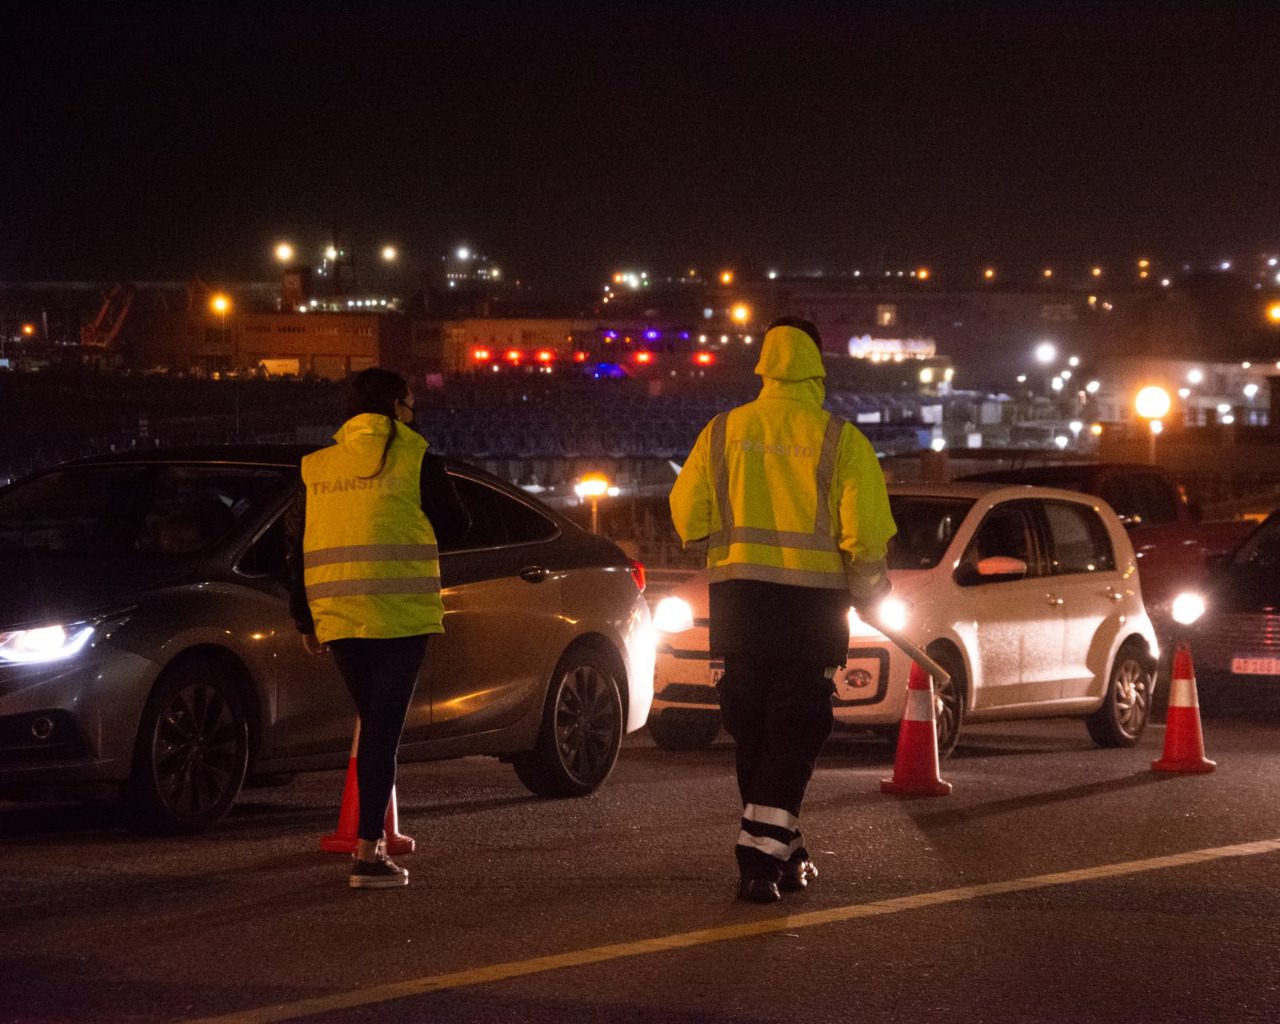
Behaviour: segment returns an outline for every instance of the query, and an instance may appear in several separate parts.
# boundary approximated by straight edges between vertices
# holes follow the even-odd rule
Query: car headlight
[[[0,632],[0,663],[33,664],[55,662],[72,657],[80,652],[94,635],[95,624],[80,622],[66,625],[59,624]]]
[[[1206,611],[1207,605],[1203,596],[1195,592],[1181,592],[1172,601],[1171,612],[1174,621],[1182,625],[1190,625],[1197,621]]]
[[[854,608],[850,608],[848,615],[850,636],[879,636],[877,625],[881,623],[887,628],[895,632],[901,632],[906,629],[910,619],[911,604],[900,597],[890,594],[882,600],[872,609],[868,609],[867,620],[862,619]]]
[[[692,609],[688,602],[678,597],[668,596],[659,601],[653,615],[653,625],[658,631],[668,633],[677,633],[692,628],[694,621]]]

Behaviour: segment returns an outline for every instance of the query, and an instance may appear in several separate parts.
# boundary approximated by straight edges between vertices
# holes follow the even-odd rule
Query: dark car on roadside
[[[1272,702],[1280,701],[1280,512],[1272,512],[1231,554],[1213,561],[1206,586],[1188,595],[1203,601],[1203,610],[1195,621],[1182,627],[1182,637],[1190,642],[1200,702],[1207,708],[1237,705],[1259,699]]]
[[[0,793],[14,796],[55,786],[120,786],[134,820],[147,829],[190,831],[210,826],[229,810],[247,777],[343,767],[349,755],[355,710],[331,658],[307,655],[289,613],[283,514],[297,485],[303,446],[228,446],[101,456],[68,463],[0,488]],[[465,536],[439,535],[446,632],[432,646],[404,729],[402,761],[488,754],[510,763],[525,786],[541,795],[582,795],[602,784],[615,763],[623,734],[644,726],[652,697],[654,647],[642,568],[616,547],[480,469],[450,461],[447,468],[473,523]]]
[[[1172,599],[1184,589],[1200,585],[1206,579],[1210,561],[1230,551],[1254,525],[1246,520],[1206,520],[1197,504],[1189,499],[1185,486],[1154,465],[1124,463],[1080,462],[987,471],[965,475],[960,480],[1023,484],[1077,491],[1100,497],[1113,509],[1125,526],[1135,551],[1146,606],[1161,634],[1170,628]]]

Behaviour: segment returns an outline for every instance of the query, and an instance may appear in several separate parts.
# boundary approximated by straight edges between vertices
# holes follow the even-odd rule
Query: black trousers
[[[389,639],[350,638],[331,641],[328,646],[357,708],[360,719],[360,733],[357,749],[357,780],[359,796],[358,839],[374,841],[382,837],[386,812],[395,782],[398,748],[409,706],[426,653],[429,634]]]
[[[834,690],[827,665],[820,662],[751,655],[725,655],[725,672],[719,684],[722,720],[736,744],[736,770],[743,810],[741,828],[735,853],[742,876],[778,880],[784,863],[795,856],[807,856],[798,822],[804,795],[833,723],[831,699]]]

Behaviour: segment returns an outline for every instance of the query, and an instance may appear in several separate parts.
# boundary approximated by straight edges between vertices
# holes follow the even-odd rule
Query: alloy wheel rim
[[[943,687],[934,682],[935,692],[935,729],[938,747],[945,747],[949,738],[954,733],[958,711],[954,676]]]
[[[157,721],[153,744],[154,775],[158,793],[166,806],[183,817],[195,819],[220,803],[232,787],[240,754],[241,738],[233,708],[218,689],[204,684],[190,684],[176,693]]]
[[[581,666],[566,674],[562,682],[556,710],[556,737],[561,760],[567,771],[581,782],[592,782],[601,779],[610,766],[620,727],[620,717],[611,682],[600,672],[591,666]]]
[[[1147,674],[1143,668],[1136,660],[1128,659],[1118,666],[1115,681],[1115,699],[1116,717],[1119,724],[1130,735],[1135,734],[1144,724],[1148,716],[1150,705],[1150,689]]]

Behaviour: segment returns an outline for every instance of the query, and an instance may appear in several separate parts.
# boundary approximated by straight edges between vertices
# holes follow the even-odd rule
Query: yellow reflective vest
[[[307,498],[302,560],[306,595],[315,623],[315,635],[322,642],[346,638],[395,638],[443,631],[438,552],[434,529],[421,508],[420,473],[428,442],[403,424],[393,423],[396,434],[381,472],[374,476],[393,420],[377,414],[361,414],[346,421],[335,436],[337,444],[305,456],[300,467]]]
[[[670,492],[672,521],[685,544],[705,539],[710,581],[745,579],[824,589],[848,588],[855,597],[874,584],[885,570],[887,543],[896,531],[889,506],[883,474],[873,449],[860,430],[822,409],[824,371],[816,344],[799,330],[780,326],[767,332],[756,372],[765,379],[758,399],[716,416],[702,431]]]

